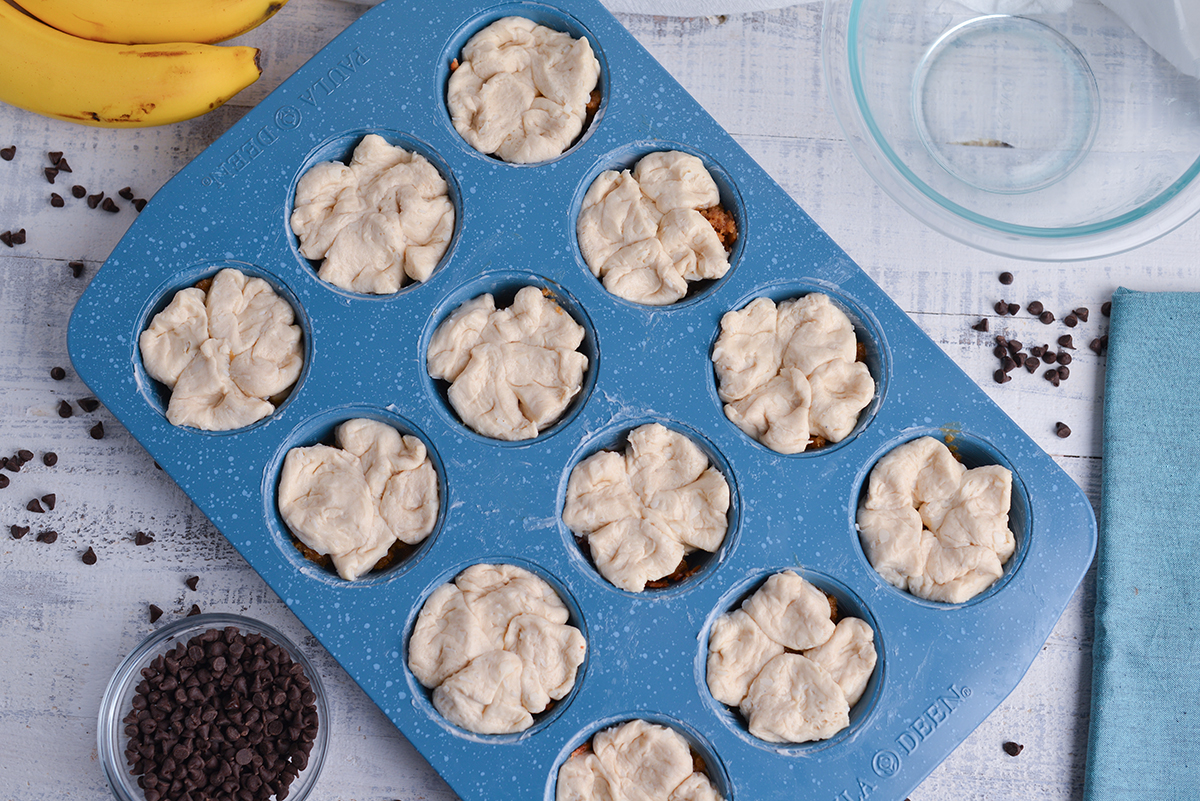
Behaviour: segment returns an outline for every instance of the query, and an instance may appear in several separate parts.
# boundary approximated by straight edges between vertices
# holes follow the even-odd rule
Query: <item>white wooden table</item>
[[[69,198],[72,183],[113,195],[126,186],[146,198],[366,8],[333,0],[292,0],[279,15],[243,39],[264,48],[264,74],[257,84],[205,118],[159,129],[124,131],[76,127],[0,105],[0,146],[17,145],[16,159],[0,163],[0,230],[27,229],[27,245],[0,249],[0,456],[28,448],[37,455],[0,495],[0,801],[109,797],[95,752],[96,718],[102,690],[116,665],[150,629],[147,605],[165,609],[164,623],[192,607],[249,614],[282,628],[313,656],[331,691],[334,738],[317,797],[334,799],[450,799],[452,792],[106,409],[84,414],[76,402],[89,392],[70,369],[66,343],[68,317],[77,298],[136,215],[127,202],[113,215]],[[1106,325],[1099,308],[1115,287],[1200,290],[1200,219],[1126,256],[1066,265],[1016,262],[961,246],[918,223],[879,190],[851,155],[824,95],[819,58],[821,7],[815,3],[776,12],[699,19],[622,15],[618,18],[833,238],[1097,501],[1104,362],[1085,347]],[[989,799],[1080,799],[1090,699],[1093,583],[1089,575],[1022,683],[985,723],[911,795],[913,801]],[[1058,388],[1019,370],[1010,384],[994,384],[990,336],[970,329],[1001,298],[1024,304],[1037,298],[1060,316],[1079,305],[1091,308],[1090,321],[1073,331],[1078,346],[1070,380]],[[1025,341],[1051,341],[1050,330],[1025,315],[998,327]],[[50,188],[42,174],[49,151],[64,151],[74,170]],[[25,503],[48,492],[58,496],[54,511],[36,516]],[[33,525],[30,535],[16,541],[7,534],[11,524]],[[1026,746],[1018,758],[1008,757],[1000,747],[1008,739]],[[53,545],[35,541],[36,532],[52,528],[60,533]],[[132,540],[136,531],[152,532],[155,542],[138,548]],[[1067,440],[1055,436],[1055,422],[1066,422],[1074,432]],[[69,199],[65,209],[48,205],[54,189]],[[99,556],[92,567],[79,559],[90,545]],[[66,420],[56,410],[64,398],[75,410]],[[1009,288],[996,281],[1005,269],[1017,277]],[[96,421],[105,424],[103,440],[88,436]],[[52,469],[40,461],[49,450],[60,457]],[[76,279],[68,265],[85,262],[85,276]],[[190,574],[201,577],[194,592],[183,583]],[[54,366],[67,368],[62,381],[50,378]]]

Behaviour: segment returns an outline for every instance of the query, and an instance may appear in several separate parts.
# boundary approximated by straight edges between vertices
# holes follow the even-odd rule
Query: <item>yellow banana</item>
[[[238,36],[262,24],[286,4],[287,0],[14,0],[33,16],[62,31],[83,38],[112,43],[152,43],[183,42],[214,43]]]
[[[49,117],[103,127],[143,127],[177,122],[211,111],[257,79],[261,73],[257,47],[221,47],[189,43],[138,45],[100,43],[66,34],[39,22],[0,0],[0,100]]]

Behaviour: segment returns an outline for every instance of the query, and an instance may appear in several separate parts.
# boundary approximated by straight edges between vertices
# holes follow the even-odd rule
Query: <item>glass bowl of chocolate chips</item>
[[[329,737],[327,700],[319,675],[304,654],[280,632],[261,622],[233,614],[212,613],[189,616],[152,632],[120,665],[110,681],[99,709],[98,744],[102,767],[115,796],[122,801],[190,801],[236,799],[240,801],[303,800],[309,796],[322,769]]]

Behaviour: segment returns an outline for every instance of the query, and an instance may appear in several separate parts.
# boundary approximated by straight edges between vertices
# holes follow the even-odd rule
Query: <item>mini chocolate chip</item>
[[[102,439],[104,436],[104,428],[102,422],[97,422],[94,426],[89,429],[89,434],[93,439],[98,440]]]
[[[59,172],[64,173],[72,173],[73,171],[65,158],[61,158],[55,165]]]
[[[0,232],[0,242],[9,247],[13,247],[13,239],[11,231]]]
[[[26,230],[22,228],[12,233],[12,241],[14,245],[26,244]]]
[[[155,604],[149,604],[149,623],[156,623],[163,613],[163,610]]]
[[[134,194],[131,187],[127,186],[118,191],[118,195],[123,198],[127,200],[133,200]]]
[[[44,509],[39,500],[35,498],[30,500],[26,505],[26,509],[31,512],[38,513],[44,513]]]
[[[1103,316],[1108,317],[1111,315],[1111,301],[1105,301],[1101,307],[1101,312]]]
[[[999,300],[993,307],[996,313],[1002,316],[1008,314],[1008,304],[1003,300]]]
[[[48,167],[44,169],[44,173],[48,182],[51,184],[54,184],[59,171],[52,167]]]
[[[1012,273],[1006,271],[999,274],[999,282],[1004,285],[1010,285],[1014,282],[1014,277]]]
[[[1063,323],[1068,327],[1073,328],[1077,326],[1078,322],[1078,318],[1072,313],[1063,318]]]
[[[140,213],[145,207],[148,201],[145,199],[139,198],[135,198],[131,201],[136,211]]]
[[[87,197],[87,204],[90,209],[96,209],[104,197],[104,192],[100,192]]]
[[[1062,365],[1057,368],[1057,374],[1060,380],[1067,380],[1070,375],[1070,370],[1066,365]]]
[[[1058,437],[1063,438],[1069,437],[1071,433],[1071,428],[1061,421],[1056,423],[1055,429]]]
[[[86,552],[81,557],[82,562],[87,565],[94,565],[97,561],[97,556],[93,549],[90,545]]]
[[[13,539],[20,539],[30,532],[30,526],[21,526],[14,524],[10,526],[10,533]]]
[[[0,473],[0,489],[7,488],[10,483],[10,479],[6,476]]]
[[[1027,304],[1026,309],[1031,315],[1038,316],[1044,311],[1044,305],[1039,301],[1034,301]]]
[[[1073,312],[1079,320],[1086,323],[1088,320],[1090,313],[1088,307],[1081,307],[1073,310]]]
[[[36,536],[36,540],[48,544],[53,544],[58,539],[58,533],[53,530],[49,530],[40,533]]]
[[[1021,753],[1024,747],[1023,745],[1011,741],[1003,743],[1003,749],[1005,753],[1012,757],[1015,757]]]
[[[1054,322],[1055,318],[1052,312],[1048,311],[1043,311],[1038,317],[1039,321],[1047,325]]]
[[[61,400],[57,408],[58,414],[61,418],[70,418],[73,414],[73,409],[67,400]]]
[[[1052,364],[1056,362],[1057,358],[1057,354],[1054,352],[1047,349],[1043,352],[1042,357],[1042,361],[1046,364]]]
[[[1072,336],[1069,333],[1060,337],[1057,342],[1060,347],[1070,349],[1075,349]]]
[[[14,145],[1,149],[0,150],[0,158],[6,161],[12,161],[15,156],[16,146]]]
[[[197,604],[193,604],[191,608],[188,612],[186,616],[193,616],[201,614],[200,608]]]
[[[77,400],[77,403],[84,412],[89,413],[94,412],[100,405],[99,401],[93,397],[88,397]]]
[[[112,213],[120,212],[120,209],[114,201],[110,198],[105,198],[101,204],[101,208],[105,211]]]
[[[60,195],[56,193],[51,193],[50,200],[51,207],[60,208],[65,206],[65,202],[64,198]]]
[[[195,591],[197,588],[199,577],[197,576],[191,576],[185,579],[185,584],[189,590]]]
[[[86,188],[81,185],[76,184],[72,186],[71,191],[73,197],[77,199],[83,198],[87,194]]]
[[[134,543],[138,546],[143,546],[154,542],[154,536],[143,532],[139,531],[134,534]]]
[[[1068,353],[1064,351],[1060,351],[1057,357],[1058,364],[1062,365],[1066,365],[1070,364],[1072,360],[1072,356]]]
[[[56,494],[52,493],[41,496],[41,500],[45,505],[47,509],[51,511],[55,508],[56,502]]]
[[[43,464],[48,467],[52,467],[56,465],[58,460],[58,455],[54,452],[46,452],[42,458]]]
[[[993,348],[993,354],[998,358],[1003,358],[1008,354],[1008,350],[1006,346],[998,344]]]
[[[78,278],[83,276],[85,269],[85,264],[81,261],[72,261],[68,265],[72,272],[73,277]]]
[[[59,366],[56,366],[50,369],[50,376],[55,380],[62,380],[66,377],[66,373],[65,369]]]
[[[57,166],[61,160],[63,156],[63,151],[52,151],[47,154],[51,164]]]
[[[972,326],[973,330],[984,332],[987,332],[989,329],[989,322],[987,318],[981,318],[979,322]]]
[[[1011,377],[1002,369],[1000,369],[995,371],[993,376],[996,383],[1002,384],[1011,381]]]

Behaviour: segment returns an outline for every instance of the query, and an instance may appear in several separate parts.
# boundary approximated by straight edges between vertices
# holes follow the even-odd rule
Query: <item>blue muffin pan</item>
[[[76,371],[462,798],[553,798],[558,766],[598,729],[636,716],[673,726],[690,740],[729,800],[903,798],[1012,691],[1037,654],[1091,562],[1095,544],[1094,514],[1080,490],[810,219],[596,1],[491,4],[469,0],[423,3],[388,0],[347,29],[166,185],[147,206],[79,301],[71,320],[68,345]],[[555,586],[589,645],[573,691],[520,735],[481,737],[442,720],[406,666],[406,641],[427,595],[470,564],[503,561],[526,567]],[[775,572],[790,567],[837,597],[843,611],[866,619],[875,630],[879,665],[846,730],[825,742],[783,746],[756,740],[736,713],[713,700],[705,685],[706,644],[711,624]],[[654,420],[691,436],[728,478],[732,496],[728,536],[694,576],[668,588],[632,595],[599,577],[561,521],[567,479],[574,465],[599,449],[620,447],[629,430]],[[1011,523],[1019,546],[999,583],[967,604],[945,605],[922,601],[887,585],[870,567],[856,538],[855,508],[873,463],[895,446],[925,433],[948,439],[968,465],[1001,463],[1015,472]],[[825,291],[852,317],[878,390],[849,439],[814,452],[780,456],[746,437],[722,414],[710,358],[722,314],[763,295],[778,299]],[[297,386],[273,416],[236,432],[213,433],[174,427],[164,417],[165,391],[144,373],[137,349],[138,334],[175,293],[227,265],[264,278],[292,303],[304,333],[306,364]],[[434,534],[400,565],[349,584],[303,559],[291,544],[274,502],[281,462],[288,448],[326,440],[337,423],[360,415],[387,421],[425,441],[439,474],[442,504]],[[324,284],[298,250],[288,223],[296,181],[316,161],[343,158],[370,131],[427,156],[447,177],[457,214],[455,239],[432,279],[387,297],[355,295]],[[728,274],[671,307],[642,307],[609,295],[585,267],[574,235],[584,191],[602,170],[628,168],[644,154],[670,148],[695,153],[707,164],[741,230]],[[530,442],[500,443],[467,431],[447,404],[444,385],[427,377],[424,354],[433,329],[458,303],[489,290],[504,302],[528,283],[546,288],[585,328],[589,366],[583,391],[560,422]],[[601,64],[602,106],[582,139],[556,161],[520,167],[474,152],[452,128],[444,100],[449,64],[476,30],[512,14],[589,38]]]

